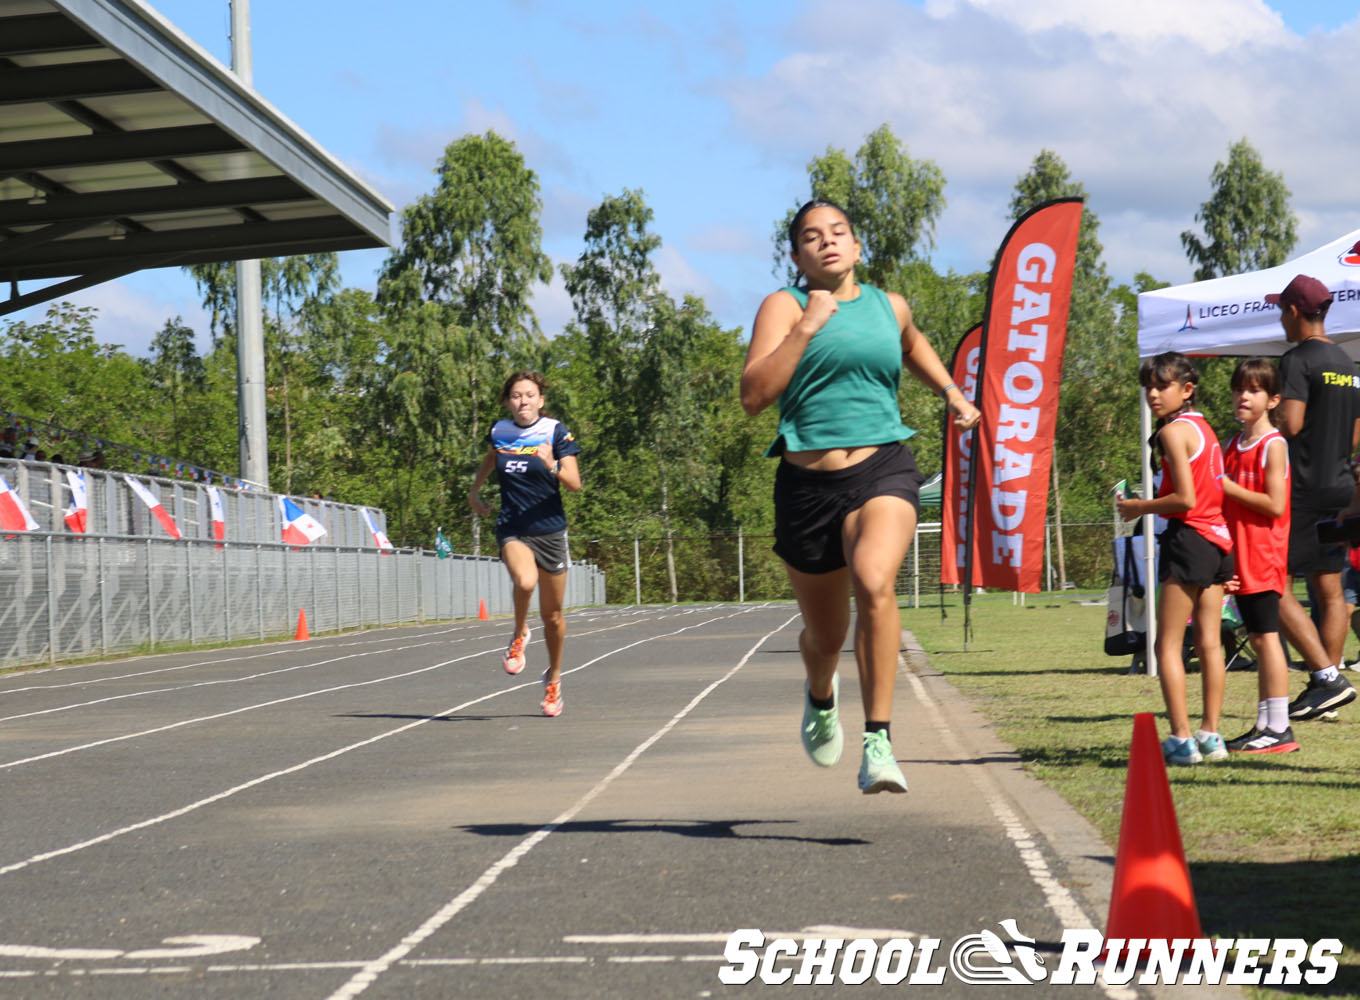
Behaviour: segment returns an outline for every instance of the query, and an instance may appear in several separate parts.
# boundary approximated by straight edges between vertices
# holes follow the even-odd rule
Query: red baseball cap
[[[1322,282],[1308,275],[1299,274],[1279,294],[1266,294],[1265,301],[1270,304],[1277,304],[1284,308],[1293,305],[1298,307],[1301,314],[1310,315],[1318,313],[1325,304],[1332,302],[1332,294]]]

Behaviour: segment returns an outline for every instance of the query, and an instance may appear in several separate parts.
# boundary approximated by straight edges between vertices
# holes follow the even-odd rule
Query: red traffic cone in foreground
[[[1110,908],[1105,935],[1106,940],[1198,938],[1203,937],[1153,713],[1135,714]]]
[[[295,637],[295,640],[305,640],[309,639],[309,633],[306,618],[305,609],[299,611],[299,614]]]
[[[484,599],[479,599],[479,603],[478,620],[489,620],[489,617]]]

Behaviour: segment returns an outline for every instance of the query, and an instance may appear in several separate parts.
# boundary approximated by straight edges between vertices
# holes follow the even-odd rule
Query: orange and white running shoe
[[[517,674],[523,670],[526,662],[524,650],[525,640],[524,636],[516,636],[509,645],[502,659],[502,665],[507,674]]]
[[[543,674],[544,686],[544,695],[540,706],[544,716],[555,717],[561,714],[564,702],[561,691],[560,681],[554,682],[547,681],[547,672]]]

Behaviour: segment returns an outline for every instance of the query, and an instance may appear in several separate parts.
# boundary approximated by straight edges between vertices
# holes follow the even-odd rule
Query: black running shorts
[[[1168,519],[1167,527],[1159,536],[1159,579],[1199,588],[1226,583],[1235,574],[1235,565],[1232,554],[1221,549],[1180,520]]]
[[[532,551],[539,569],[551,575],[558,575],[566,572],[570,565],[570,561],[566,531],[561,531],[542,535],[522,535],[508,534],[498,538],[499,546],[503,549],[506,544],[512,541],[524,544]]]
[[[894,496],[903,498],[919,510],[919,489],[924,480],[907,445],[896,443],[883,445],[866,459],[847,468],[830,471],[809,470],[782,460],[776,472],[774,491],[775,519],[775,552],[792,568],[810,574],[831,572],[847,565],[842,542],[842,526],[846,516],[876,496]]]

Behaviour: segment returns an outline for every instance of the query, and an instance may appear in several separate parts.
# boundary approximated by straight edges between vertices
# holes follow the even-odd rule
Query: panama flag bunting
[[[226,529],[224,510],[221,494],[217,487],[208,484],[206,488],[210,504],[212,537],[219,542],[224,541]]]
[[[323,526],[289,499],[281,496],[279,502],[283,524],[282,529],[282,540],[292,545],[309,545],[325,535],[326,531]]]
[[[138,480],[130,476],[123,476],[129,486],[139,497],[171,538],[178,539],[182,537],[180,532],[174,520],[164,508],[159,500]]]
[[[0,476],[0,528],[9,531],[32,531],[39,530],[39,526],[19,497],[11,488],[3,476]]]
[[[71,531],[78,533],[86,533],[87,529],[88,505],[88,498],[86,486],[83,474],[68,468],[65,473],[69,489],[71,493],[71,501],[64,514],[64,521]]]
[[[385,533],[377,527],[375,522],[370,512],[367,508],[362,508],[363,516],[378,548],[384,551],[393,550],[393,546]]]

